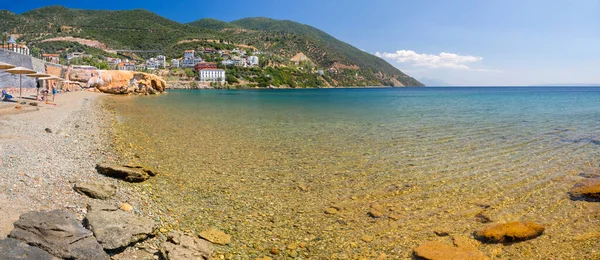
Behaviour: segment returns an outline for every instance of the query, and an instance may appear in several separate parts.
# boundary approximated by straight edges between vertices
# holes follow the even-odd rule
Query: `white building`
[[[185,58],[181,60],[181,64],[180,64],[182,68],[193,68],[196,63],[194,58]]]
[[[184,53],[184,59],[193,59],[195,56],[195,50],[186,50]]]
[[[175,68],[179,68],[179,60],[175,59],[172,59],[171,62],[171,67]]]
[[[204,70],[200,70],[199,75],[200,81],[207,82],[218,82],[225,83],[226,75],[225,76],[225,71],[221,69],[202,69]]]
[[[223,66],[231,66],[236,64],[236,62],[232,60],[225,60],[221,62]]]
[[[156,57],[157,65],[161,68],[165,68],[166,66],[166,57],[164,55],[160,55]]]
[[[259,64],[259,58],[256,56],[249,56],[248,58],[248,62],[250,66],[258,66]]]

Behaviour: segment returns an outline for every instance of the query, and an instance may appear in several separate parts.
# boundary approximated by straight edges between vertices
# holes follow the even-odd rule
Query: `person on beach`
[[[56,93],[57,93],[56,87],[57,83],[55,82],[53,82],[52,87],[52,102],[54,102]]]

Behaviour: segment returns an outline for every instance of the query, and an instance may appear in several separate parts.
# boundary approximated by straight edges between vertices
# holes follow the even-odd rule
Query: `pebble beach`
[[[135,192],[129,191],[125,183],[98,174],[94,168],[97,163],[114,161],[115,157],[110,148],[111,125],[113,118],[103,107],[101,100],[107,95],[94,92],[81,91],[56,95],[55,105],[39,102],[37,107],[29,105],[30,101],[20,109],[15,109],[16,103],[2,102],[0,106],[0,208],[4,215],[0,220],[0,238],[6,237],[21,214],[28,211],[48,211],[56,209],[66,209],[77,215],[82,220],[86,212],[86,205],[91,199],[73,191],[73,184],[78,181],[93,181],[103,183],[109,183],[119,186],[118,192],[112,200],[114,204],[127,202],[133,204],[139,203]]]

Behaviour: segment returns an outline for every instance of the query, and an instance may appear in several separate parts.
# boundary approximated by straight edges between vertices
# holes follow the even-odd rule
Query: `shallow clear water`
[[[484,226],[475,216],[481,212],[496,222],[522,220],[530,220],[546,224],[546,234],[534,240],[511,245],[481,245],[479,249],[494,258],[562,258],[600,257],[598,238],[580,240],[573,237],[600,231],[600,208],[597,203],[570,200],[567,191],[580,179],[579,172],[598,170],[600,146],[600,88],[402,88],[395,89],[228,90],[178,91],[151,97],[116,97],[108,100],[116,109],[119,119],[117,139],[125,160],[160,166],[162,175],[140,186],[141,191],[153,196],[159,209],[155,212],[176,229],[202,230],[212,225],[232,235],[232,244],[217,249],[218,253],[243,259],[267,255],[277,258],[288,256],[313,259],[332,258],[374,258],[384,254],[391,258],[410,258],[414,247],[426,241],[438,240],[451,244],[450,238],[434,236],[434,229],[448,229],[452,235],[470,236],[474,229]],[[367,214],[372,207],[383,207],[383,218],[373,218]],[[295,242],[305,245],[292,250],[286,247]],[[336,214],[323,213],[332,206],[338,209]],[[365,242],[364,236],[373,236],[373,241]],[[271,254],[272,248],[277,248],[280,254]]]

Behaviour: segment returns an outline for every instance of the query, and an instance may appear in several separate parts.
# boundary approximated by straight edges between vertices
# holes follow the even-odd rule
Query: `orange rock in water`
[[[484,253],[474,248],[466,247],[468,248],[456,247],[439,242],[431,241],[433,242],[428,242],[421,245],[414,250],[414,254],[419,257],[426,259],[433,260],[472,260],[489,259]]]
[[[540,235],[544,232],[545,228],[541,225],[534,222],[515,222],[495,224],[491,224],[484,227],[475,231],[474,236],[478,239],[487,242],[514,242],[526,240],[534,238]]]
[[[570,195],[574,198],[585,198],[600,199],[600,178],[593,178],[591,179],[587,179],[576,184],[570,191]]]

